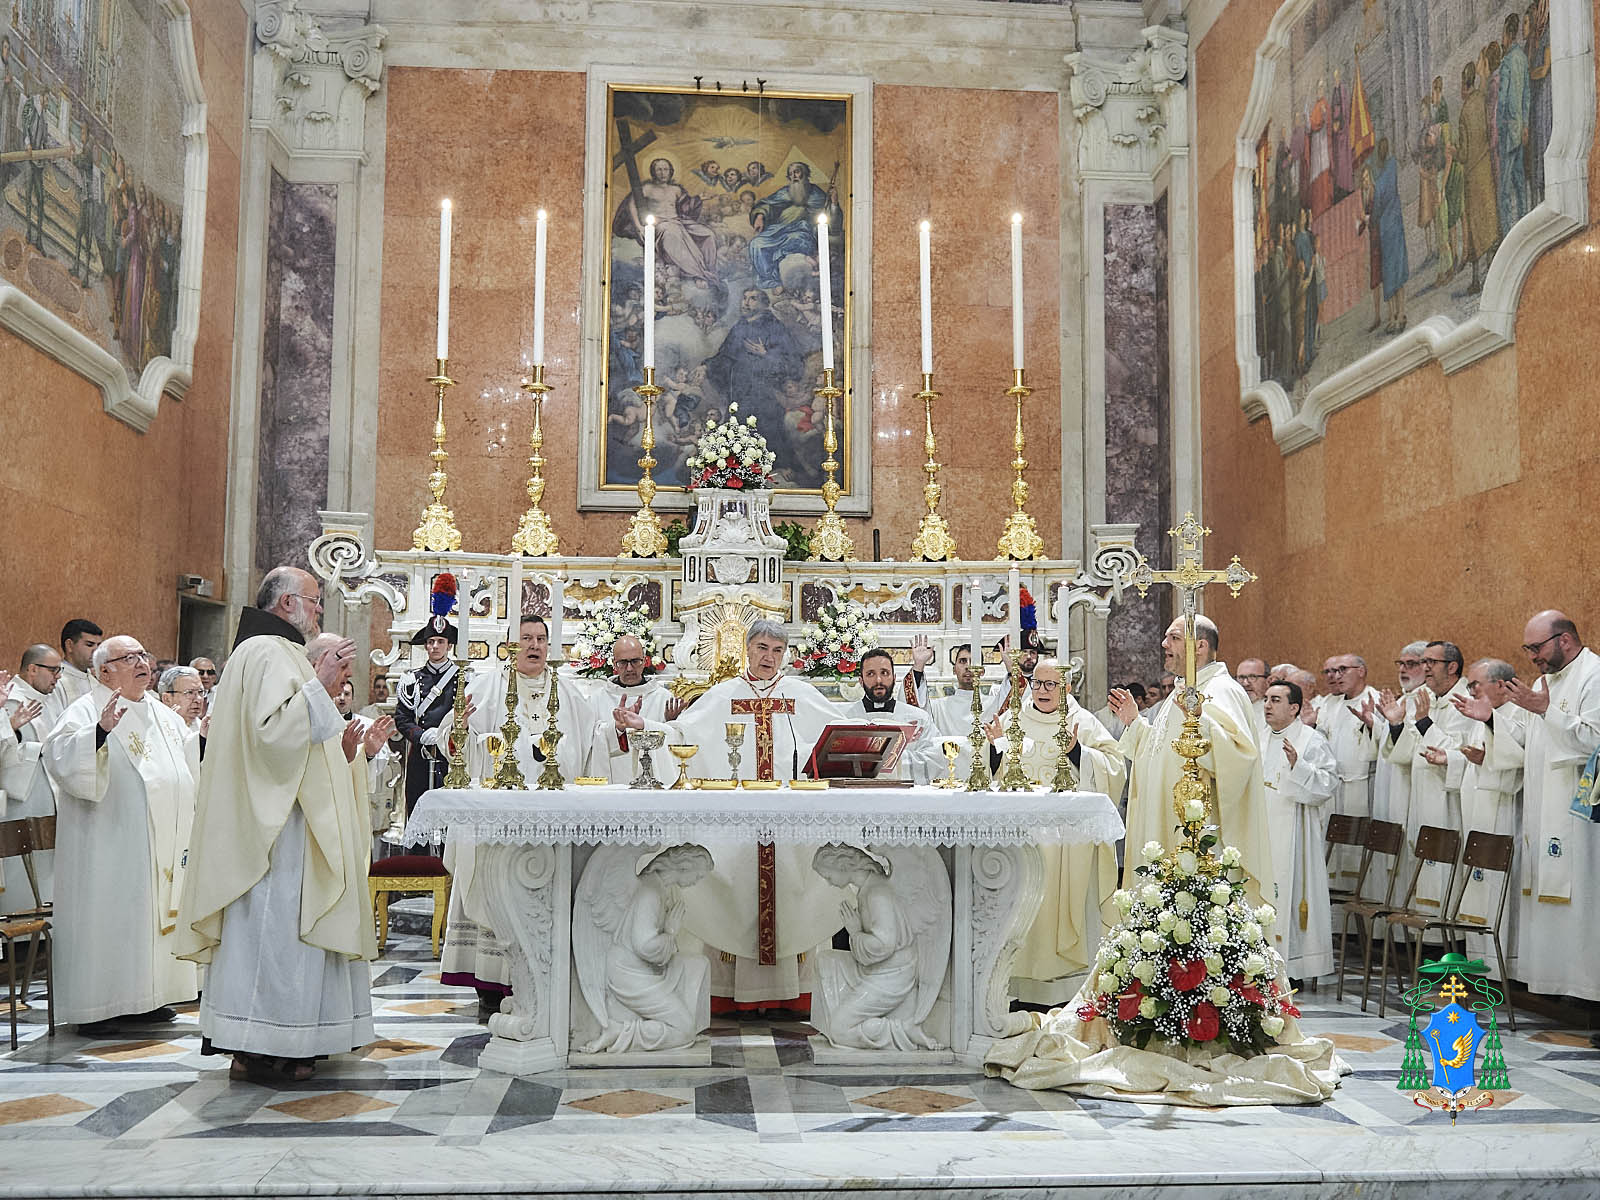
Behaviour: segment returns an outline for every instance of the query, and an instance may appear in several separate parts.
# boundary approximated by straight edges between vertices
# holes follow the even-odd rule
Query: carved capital
[[[1086,171],[1148,177],[1157,170],[1172,147],[1186,142],[1185,84],[1188,54],[1186,34],[1161,25],[1144,29],[1145,47],[1113,57],[1092,51],[1081,51],[1065,57],[1071,70],[1070,97],[1074,113],[1082,125],[1080,165]]]
[[[363,152],[364,102],[380,88],[383,66],[382,48],[388,35],[384,26],[358,23],[362,18],[302,11],[299,0],[256,0],[256,35],[259,46],[258,80],[252,106],[252,123],[275,130],[291,152],[358,156]]]

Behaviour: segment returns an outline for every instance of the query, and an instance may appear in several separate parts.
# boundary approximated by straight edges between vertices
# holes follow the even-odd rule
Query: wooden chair
[[[1371,970],[1372,935],[1376,920],[1386,911],[1393,908],[1394,867],[1404,843],[1404,828],[1398,823],[1373,819],[1367,821],[1367,830],[1354,898],[1344,903],[1344,920],[1341,927],[1341,945],[1337,997],[1342,1001],[1351,935],[1350,922],[1354,919],[1363,941],[1363,985],[1362,1010],[1366,1010]],[[1382,897],[1368,897],[1365,890],[1374,860],[1380,857],[1390,859],[1386,886]]]
[[[1335,846],[1364,847],[1370,818],[1344,814],[1334,814],[1329,817],[1325,840],[1325,865],[1332,860]],[[1331,904],[1344,904],[1356,898],[1357,889],[1329,886],[1329,892]]]
[[[54,849],[56,817],[20,818],[0,823],[0,858],[20,858],[33,896],[34,908],[0,917],[0,947],[5,955],[10,1013],[10,1044],[12,1051],[18,1048],[17,1012],[20,1003],[25,1003],[39,966],[39,954],[43,950],[43,976],[47,1009],[48,1036],[53,1037],[55,1033],[51,925],[51,906],[42,901],[32,858],[34,851]],[[20,942],[26,937],[28,943],[27,962],[20,998],[17,989],[16,961]]]
[[[431,930],[432,955],[438,958],[452,881],[440,858],[432,855],[395,855],[374,861],[369,868],[369,887],[374,913],[378,947],[381,952],[387,940],[388,922],[388,896],[392,893],[431,893],[435,901]]]
[[[1449,915],[1432,923],[1432,927],[1441,927],[1452,941],[1459,935],[1465,951],[1465,938],[1469,933],[1487,936],[1492,939],[1503,990],[1509,1028],[1516,1031],[1514,1011],[1510,1001],[1510,986],[1499,930],[1505,918],[1505,909],[1512,884],[1514,841],[1512,836],[1473,831],[1468,833],[1460,864],[1469,876],[1474,869],[1499,873],[1501,878],[1500,891],[1493,918],[1487,922],[1462,917],[1459,912],[1465,885],[1456,893]],[[1428,926],[1419,931],[1419,941]]]
[[[1425,932],[1431,929],[1441,930],[1448,942],[1453,941],[1451,929],[1451,899],[1454,895],[1457,865],[1461,850],[1461,834],[1459,830],[1425,825],[1418,828],[1413,868],[1403,901],[1397,907],[1380,915],[1386,924],[1380,981],[1380,1016],[1386,1015],[1386,989],[1390,948],[1394,929],[1399,926],[1410,962],[1411,980],[1415,985]],[[1422,870],[1429,864],[1449,865],[1443,905],[1438,913],[1424,911],[1414,907],[1416,890]],[[1417,932],[1417,943],[1413,951],[1408,930]],[[1401,986],[1399,956],[1396,952],[1397,986]]]

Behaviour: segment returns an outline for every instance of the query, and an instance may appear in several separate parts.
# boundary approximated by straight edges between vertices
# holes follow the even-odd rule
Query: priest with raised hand
[[[1272,895],[1274,876],[1260,757],[1249,696],[1217,657],[1220,640],[1217,626],[1205,615],[1194,616],[1196,686],[1204,700],[1199,719],[1201,734],[1212,742],[1209,753],[1197,760],[1203,780],[1212,785],[1217,810],[1213,813],[1223,844],[1238,848],[1248,880],[1245,892],[1253,905]],[[1112,710],[1127,727],[1119,744],[1131,767],[1126,844],[1139,847],[1153,840],[1167,849],[1176,848],[1181,840],[1173,807],[1173,788],[1182,774],[1182,761],[1173,748],[1182,731],[1185,715],[1178,702],[1185,690],[1181,682],[1148,717],[1139,713],[1131,695],[1123,689],[1111,689]],[[1184,617],[1170,623],[1161,643],[1167,670],[1177,672],[1185,669]],[[1132,886],[1134,861],[1131,857],[1125,867],[1123,887]]]
[[[35,644],[23,652],[19,674],[0,685],[7,720],[0,727],[0,790],[5,793],[4,819],[55,816],[56,808],[54,789],[41,756],[43,743],[69,703],[58,685],[64,666],[61,656],[47,644]],[[5,860],[0,880],[0,913],[16,913],[36,908],[36,898],[21,859]],[[38,903],[49,904],[53,898],[54,849],[33,852],[34,881],[38,889]]]
[[[1262,762],[1276,879],[1270,901],[1279,915],[1273,934],[1291,981],[1312,980],[1334,971],[1331,926],[1331,906],[1324,865],[1326,813],[1339,784],[1339,765],[1325,735],[1300,719],[1305,703],[1303,691],[1294,681],[1274,680],[1269,686],[1263,706],[1267,736],[1262,745]]]
[[[1377,741],[1361,714],[1367,703],[1378,699],[1378,693],[1368,683],[1366,661],[1357,654],[1341,654],[1328,659],[1324,672],[1331,689],[1320,707],[1303,712],[1302,721],[1323,732],[1337,761],[1339,784],[1332,813],[1366,819],[1372,815],[1372,777],[1377,758]],[[1328,878],[1337,885],[1353,887],[1360,870],[1361,848],[1340,845],[1327,865]]]
[[[667,731],[667,722],[677,717],[683,706],[652,673],[657,668],[650,651],[639,637],[627,633],[614,639],[608,657],[612,674],[590,693],[589,703],[595,717],[589,729],[588,767],[597,775],[604,773],[613,784],[628,785],[638,776],[642,767],[636,735],[648,729]],[[652,754],[652,766],[658,775],[669,767],[664,750]]]
[[[350,639],[336,638],[309,662],[306,644],[319,635],[321,603],[318,581],[304,570],[281,565],[264,576],[253,608],[243,609],[234,647],[216,688],[179,928],[179,954],[209,966],[200,1012],[203,1052],[232,1054],[231,1078],[272,1086],[312,1076],[316,1059],[352,1050],[374,1040],[368,962],[378,954],[366,876],[369,863],[368,817],[352,763],[361,751],[362,729],[343,720],[332,698],[350,673],[356,647]]]
[[[515,673],[517,734],[515,753],[528,788],[536,788],[546,760],[545,739],[549,726],[549,697],[551,686],[557,687],[557,729],[562,733],[556,747],[556,762],[568,787],[587,771],[594,718],[578,685],[558,679],[556,668],[550,666],[548,626],[543,617],[524,613],[519,624],[519,641],[511,663],[492,663],[474,672],[467,682],[468,743],[465,749],[467,770],[475,781],[492,777],[505,748],[498,745],[506,717],[508,671]],[[445,844],[443,862],[453,876],[442,956],[441,981],[450,986],[471,986],[478,992],[481,1018],[486,1020],[510,989],[508,947],[488,924],[488,914],[475,883],[476,843],[452,836]]]
[[[810,1004],[810,950],[828,942],[839,927],[839,906],[844,894],[824,882],[811,868],[811,851],[791,847],[725,845],[716,851],[717,870],[682,896],[687,910],[683,928],[712,948],[710,977],[714,1011],[773,1008],[807,1011]],[[764,619],[751,623],[746,636],[746,669],[709,689],[672,724],[671,742],[698,746],[690,768],[692,775],[717,779],[730,778],[726,730],[732,723],[744,727],[739,778],[782,781],[801,776],[817,738],[828,725],[843,723],[837,708],[805,680],[782,674],[790,640],[783,624]]]
[[[1012,968],[1013,984],[1018,998],[1029,1003],[1055,1005],[1070,999],[1097,950],[1102,930],[1101,908],[1117,886],[1116,846],[1109,844],[1042,845],[1043,885],[1040,907]],[[1115,801],[1125,783],[1125,760],[1118,745],[1095,716],[1076,703],[1068,670],[1055,658],[1038,660],[1029,694],[1019,715],[1024,734],[1020,764],[1032,785],[1050,787],[1055,780],[1062,750],[1058,738],[1064,713],[1070,737],[1066,752],[1078,792],[1103,792]],[[993,744],[1003,754],[1010,746],[1003,735]],[[1003,715],[994,720],[997,727],[1008,723]]]
[[[1376,757],[1371,814],[1373,818],[1407,826],[1411,792],[1411,759],[1396,760],[1387,753],[1393,746],[1388,723],[1379,711],[1379,704],[1389,696],[1399,700],[1402,722],[1414,718],[1417,692],[1426,689],[1425,665],[1422,660],[1427,648],[1426,639],[1406,643],[1394,661],[1399,691],[1382,690],[1378,696],[1365,696],[1357,710],[1367,728],[1372,731]],[[1369,869],[1364,891],[1370,897],[1381,897],[1388,887],[1391,869],[1386,860],[1375,856]],[[1410,854],[1404,847],[1393,868],[1394,877],[1402,879],[1409,878]]]
[[[935,697],[927,706],[937,725],[940,733],[947,737],[969,738],[972,728],[973,720],[971,708],[977,673],[973,666],[970,645],[963,644],[956,647],[951,656],[956,684],[955,690],[948,695]]]
[[[55,978],[60,1016],[87,1036],[107,1036],[131,1024],[174,1021],[173,1004],[193,1001],[199,989],[196,968],[175,958],[178,907],[186,885],[185,864],[195,812],[198,747],[181,720],[150,691],[151,659],[134,637],[114,635],[97,645],[91,661],[93,689],[69,705],[43,743],[42,755],[58,793],[55,910]]]
[[[942,738],[930,713],[897,695],[894,662],[889,650],[874,647],[860,656],[859,665],[863,696],[859,699],[840,708],[843,721],[854,724],[880,724],[912,726],[916,731],[900,754],[892,778],[924,785],[934,783],[945,774],[946,761],[942,749]]]

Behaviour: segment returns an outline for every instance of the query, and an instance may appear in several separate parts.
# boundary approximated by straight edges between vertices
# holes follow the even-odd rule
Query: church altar
[[[838,843],[864,861],[881,900],[910,918],[921,936],[921,965],[904,987],[905,1020],[924,1049],[913,1057],[980,1065],[993,1042],[1027,1026],[1027,1015],[1010,1012],[1010,965],[1040,903],[1042,881],[1040,844],[1115,843],[1124,827],[1110,799],[1099,793],[1015,792],[999,796],[938,788],[723,791],[658,791],[599,786],[552,791],[435,790],[422,796],[404,833],[407,843],[442,841],[447,836],[477,844],[474,888],[489,924],[507,945],[513,994],[490,1020],[491,1038],[479,1065],[511,1074],[529,1074],[580,1065],[663,1066],[690,1064],[707,1020],[703,959],[672,950],[651,978],[688,980],[680,995],[667,996],[662,982],[652,1037],[677,1044],[657,1048],[616,1038],[610,1050],[580,1054],[580,1026],[596,1030],[596,1008],[606,1008],[605,970],[627,934],[635,896],[645,890],[656,862],[681,849],[714,857],[719,845]],[[836,995],[812,1023],[844,1044],[890,1040],[856,1035],[882,1029],[851,994],[864,977],[830,957],[849,953],[823,949],[818,974]],[[902,1037],[891,1045],[844,1050],[862,1063],[909,1061]],[[658,1036],[676,1020],[682,1023],[679,1038]],[[873,862],[886,864],[882,880],[870,873]],[[673,926],[650,929],[673,942]]]

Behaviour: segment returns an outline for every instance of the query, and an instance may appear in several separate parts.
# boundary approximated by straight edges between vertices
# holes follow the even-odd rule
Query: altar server
[[[361,729],[343,720],[331,698],[351,670],[356,645],[337,638],[310,663],[304,648],[319,632],[321,605],[318,582],[306,572],[286,565],[267,572],[252,608],[243,610],[233,650],[216,688],[179,926],[179,952],[188,960],[210,964],[199,1016],[204,1051],[233,1054],[232,1077],[272,1085],[282,1078],[308,1079],[317,1057],[346,1052],[374,1040],[368,961],[378,953],[368,887],[368,820],[351,763],[360,752]]]
[[[1263,782],[1266,792],[1275,876],[1273,896],[1269,898],[1279,915],[1272,933],[1291,980],[1313,980],[1334,971],[1330,901],[1324,866],[1326,816],[1339,784],[1339,764],[1324,734],[1299,719],[1305,703],[1302,689],[1294,682],[1276,681],[1270,685],[1264,705],[1267,734],[1262,747]],[[1335,707],[1341,697],[1330,692]]]
[[[172,1021],[176,1016],[170,1005],[194,1000],[198,990],[196,968],[176,958],[174,932],[195,808],[198,747],[179,718],[150,692],[151,660],[135,637],[114,635],[98,645],[92,657],[93,689],[70,705],[45,740],[42,753],[58,795],[55,912],[55,977],[60,1017],[92,1037],[112,1033],[129,1021]]]

